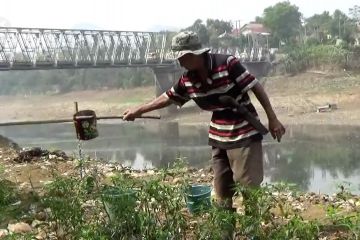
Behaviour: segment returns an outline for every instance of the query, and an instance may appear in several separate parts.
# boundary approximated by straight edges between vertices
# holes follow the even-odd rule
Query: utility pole
[[[240,26],[241,28],[240,24],[240,20],[235,20],[234,23],[235,21],[235,25],[236,37],[239,41],[239,45],[241,48],[242,41],[241,43],[240,32]]]
[[[235,23],[235,28],[237,37],[241,36],[240,35],[240,20],[236,20],[234,21]]]
[[[339,39],[341,39],[341,31],[340,18],[340,13],[338,17],[339,31]]]

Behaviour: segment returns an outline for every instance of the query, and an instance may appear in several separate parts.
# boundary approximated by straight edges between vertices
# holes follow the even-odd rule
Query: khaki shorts
[[[259,186],[263,180],[263,160],[262,141],[254,141],[249,143],[249,145],[244,147],[226,150],[213,147],[212,152],[212,158],[214,174],[214,185],[217,196],[221,198],[231,198],[234,194],[233,186],[235,182],[247,186]]]

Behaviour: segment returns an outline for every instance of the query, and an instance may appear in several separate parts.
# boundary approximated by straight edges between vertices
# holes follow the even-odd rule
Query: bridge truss
[[[85,30],[63,29],[45,29],[23,28],[0,28],[0,70],[45,69],[61,68],[114,67],[129,66],[152,65],[169,65],[173,64],[174,57],[170,50],[171,33],[163,32],[138,32],[116,31]]]
[[[168,32],[141,32],[119,31],[64,29],[17,28],[12,28],[0,27],[0,70],[58,69],[67,68],[94,68],[117,67],[166,66],[175,66],[175,57],[170,48],[171,40],[174,33]],[[243,59],[243,61],[262,61],[262,51],[252,49],[248,52],[237,49],[212,49],[212,52],[232,54]]]

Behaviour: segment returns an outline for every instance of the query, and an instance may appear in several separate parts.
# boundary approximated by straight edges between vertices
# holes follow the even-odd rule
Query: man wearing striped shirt
[[[212,155],[214,175],[214,187],[220,203],[227,208],[232,208],[232,198],[234,194],[233,183],[239,183],[245,186],[255,187],[260,185],[263,179],[263,171],[262,136],[256,128],[233,110],[233,106],[226,105],[219,99],[223,96],[229,96],[245,107],[257,119],[257,113],[249,98],[248,91],[252,90],[267,114],[271,136],[280,142],[285,129],[277,117],[263,88],[256,78],[245,69],[238,59],[231,55],[217,54],[211,54],[209,48],[202,48],[198,36],[193,32],[188,31],[177,34],[172,41],[172,50],[177,54],[177,58],[181,66],[187,70],[173,87],[157,98],[150,102],[124,112],[124,120],[132,120],[144,113],[165,107],[173,103],[181,106],[191,99],[202,109],[213,112],[209,130],[209,144],[212,148]]]

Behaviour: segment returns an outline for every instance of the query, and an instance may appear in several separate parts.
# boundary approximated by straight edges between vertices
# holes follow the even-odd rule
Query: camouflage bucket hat
[[[202,48],[202,46],[200,40],[198,36],[195,32],[189,31],[185,31],[179,33],[173,37],[171,46],[171,50],[174,52],[177,59],[185,55],[186,54],[193,54],[198,55],[211,50],[208,48]]]

